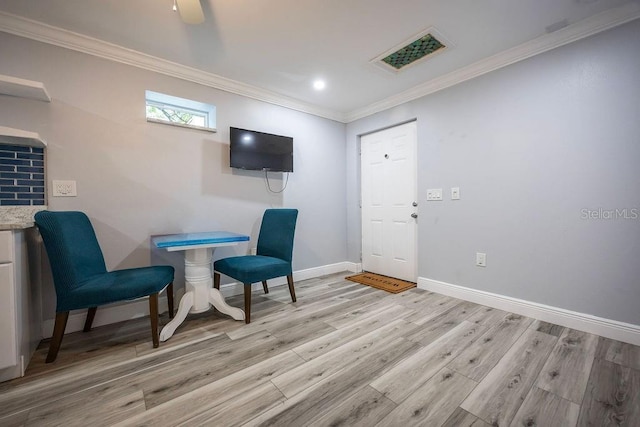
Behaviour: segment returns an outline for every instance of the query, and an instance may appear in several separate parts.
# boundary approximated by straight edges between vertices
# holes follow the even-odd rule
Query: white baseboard
[[[94,322],[94,327],[125,321],[149,315],[148,300],[145,298],[126,303],[98,308]],[[300,281],[346,271],[359,272],[359,264],[348,262],[342,262],[293,272],[294,281]],[[86,310],[70,313],[65,333],[77,332],[83,329],[86,316]],[[225,297],[242,294],[244,290],[242,284],[236,283],[221,285],[221,291]],[[53,335],[54,319],[43,320],[42,333],[43,338],[49,338]],[[269,280],[269,287],[287,285],[286,277]],[[159,312],[162,313],[168,310],[166,296],[160,296],[159,301]],[[176,309],[182,293],[176,290],[175,297]],[[253,285],[261,288],[262,284],[258,283]]]
[[[122,303],[117,305],[109,305],[102,307],[98,307],[93,323],[93,327],[97,327],[142,317],[149,315],[149,305],[147,297],[126,303]],[[71,313],[68,319],[65,333],[77,332],[83,330],[87,312],[87,310],[79,310]],[[45,319],[42,324],[42,334],[43,338],[50,338],[53,333],[55,319]],[[166,296],[159,297],[159,313],[166,312],[168,308]],[[175,300],[176,307],[179,300]]]
[[[320,277],[345,271],[358,272],[358,264],[349,262],[342,262],[333,264],[301,270],[295,271],[293,275],[294,282]],[[224,297],[244,294],[244,285],[239,282],[221,285],[221,291]],[[286,277],[282,277],[269,280],[269,288],[274,287],[282,286],[287,284]],[[252,285],[256,289],[261,289],[262,287],[261,283],[256,283]]]
[[[362,263],[356,263],[348,262],[350,263],[346,263],[350,267],[346,270],[356,273],[362,273],[363,271],[362,267]]]
[[[533,302],[460,286],[426,278],[419,277],[417,286],[421,289],[427,290],[472,302],[522,315],[548,322],[636,345],[640,345],[640,325],[636,325],[599,317]]]

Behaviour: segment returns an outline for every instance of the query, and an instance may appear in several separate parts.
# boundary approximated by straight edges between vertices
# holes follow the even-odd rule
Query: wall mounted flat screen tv
[[[235,168],[249,170],[260,170],[280,172],[293,172],[293,138],[289,137],[276,135],[255,131],[230,127],[230,167]]]

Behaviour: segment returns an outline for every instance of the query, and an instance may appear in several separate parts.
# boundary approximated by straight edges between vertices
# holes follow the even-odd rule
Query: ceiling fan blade
[[[184,22],[188,24],[199,24],[204,22],[204,16],[202,8],[199,0],[177,0],[178,9],[181,17]]]

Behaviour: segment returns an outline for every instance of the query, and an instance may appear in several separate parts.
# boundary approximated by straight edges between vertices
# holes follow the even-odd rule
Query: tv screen
[[[231,127],[230,130],[230,167],[248,170],[261,170],[281,172],[293,172],[293,138]]]

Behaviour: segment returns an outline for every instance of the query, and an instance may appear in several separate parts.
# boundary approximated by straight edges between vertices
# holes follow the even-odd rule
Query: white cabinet
[[[42,148],[47,146],[46,142],[42,139],[38,133],[29,131],[2,126],[0,126],[0,144],[17,145]]]
[[[0,231],[0,382],[24,375],[24,371],[41,338],[41,308],[39,286],[39,275],[34,267],[39,266],[39,259],[32,259],[30,270],[29,258],[39,258],[39,246],[37,242],[37,232],[33,227],[25,230],[12,230]]]
[[[0,231],[0,264],[12,263],[14,259],[13,248],[13,241],[11,237],[11,231]]]
[[[23,98],[33,99],[47,102],[51,102],[51,98],[43,83],[36,81],[28,80],[6,75],[0,75],[0,94],[8,95]]]
[[[11,231],[0,231],[0,342],[2,345],[0,348],[0,369],[11,367],[17,365],[17,349],[15,337],[17,320],[16,317],[16,299],[14,271],[14,245]]]
[[[15,337],[16,333],[16,310],[15,283],[13,271],[14,263],[0,263],[0,341],[2,345],[0,348],[0,369],[6,368],[17,365],[17,350]],[[1,241],[3,236],[0,236]]]

